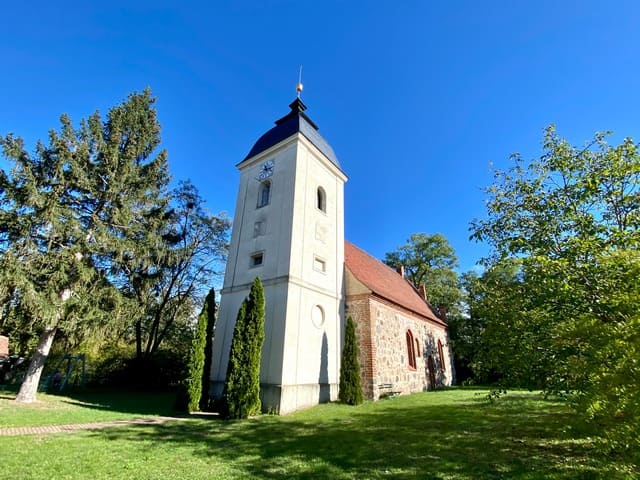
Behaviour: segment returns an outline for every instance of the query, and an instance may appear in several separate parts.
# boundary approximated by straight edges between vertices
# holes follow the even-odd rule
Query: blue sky
[[[304,101],[321,134],[331,143],[349,179],[345,187],[346,238],[380,258],[417,232],[442,233],[449,239],[460,259],[460,271],[469,270],[486,251],[486,247],[469,241],[469,221],[485,214],[483,188],[491,184],[491,168],[506,168],[510,154],[517,151],[529,158],[540,154],[543,127],[555,122],[559,134],[580,145],[596,131],[613,130],[612,143],[628,135],[639,139],[640,1],[369,1],[122,2],[117,0],[105,2],[10,2],[3,6],[0,22],[0,134],[11,132],[23,136],[30,147],[58,123],[60,113],[69,113],[76,122],[98,109],[102,112],[149,85],[155,95],[173,178],[193,180],[213,212],[226,211],[233,216],[238,176],[235,166],[245,156],[256,139],[285,114],[294,96],[299,64],[303,64]]]

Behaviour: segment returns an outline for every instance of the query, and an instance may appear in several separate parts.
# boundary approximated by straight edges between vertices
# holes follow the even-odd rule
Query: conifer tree
[[[186,381],[186,386],[189,399],[187,408],[190,412],[199,410],[202,398],[203,388],[203,384],[207,376],[204,368],[205,364],[205,350],[207,342],[207,334],[209,321],[213,322],[213,315],[215,311],[215,304],[214,291],[212,288],[206,298],[205,303],[197,321],[196,330],[192,341],[189,359],[187,380]]]
[[[212,351],[216,317],[216,313],[215,290],[212,288],[207,296],[205,306],[207,313],[206,337],[204,351],[204,362],[202,376],[202,391],[200,401],[200,410],[205,411],[209,408],[211,379],[212,357]]]
[[[260,413],[261,409],[260,392],[260,372],[261,352],[264,341],[264,326],[265,304],[263,287],[260,279],[256,278],[253,283],[249,295],[242,304],[239,310],[232,340],[223,395],[224,413],[227,418],[245,418]]]
[[[351,405],[357,405],[363,403],[363,398],[360,379],[360,369],[358,359],[358,350],[355,332],[355,325],[351,317],[348,316],[345,331],[345,337],[342,355],[339,388],[339,400],[344,403]]]
[[[57,330],[62,328],[84,333],[92,329],[92,320],[109,321],[113,316],[96,314],[96,309],[113,310],[117,296],[111,282],[112,265],[131,255],[132,245],[139,245],[146,241],[150,232],[138,226],[149,224],[142,219],[161,217],[167,206],[165,191],[169,180],[165,151],[154,153],[160,142],[160,128],[153,105],[155,101],[147,89],[142,94],[134,93],[123,103],[111,109],[104,121],[97,112],[74,128],[68,116],[62,116],[60,131],[50,131],[49,144],[38,143],[34,155],[27,152],[21,139],[12,135],[0,136],[0,145],[6,158],[14,164],[11,173],[0,172],[0,283],[13,292],[13,299],[25,313],[24,320],[42,333],[16,401],[34,402],[40,376]]]

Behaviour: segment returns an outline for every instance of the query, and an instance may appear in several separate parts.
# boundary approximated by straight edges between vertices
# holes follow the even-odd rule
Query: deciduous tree
[[[509,258],[517,259],[520,265],[520,302],[510,296],[509,328],[502,328],[506,321],[496,314],[489,323],[486,331],[499,330],[491,342],[491,353],[498,354],[504,348],[536,349],[545,369],[544,386],[547,391],[565,390],[573,393],[584,416],[593,419],[614,445],[639,448],[638,438],[628,427],[640,424],[640,400],[637,394],[640,377],[638,314],[640,307],[638,276],[640,237],[640,158],[637,145],[628,137],[616,146],[608,145],[605,134],[596,134],[593,140],[580,147],[573,147],[549,126],[544,135],[544,154],[538,159],[528,162],[517,155],[513,156],[514,166],[507,171],[497,171],[493,184],[488,190],[488,218],[474,222],[472,229],[475,238],[489,242],[495,250],[489,263],[498,264]],[[504,366],[507,375],[525,371],[531,358],[525,355]]]
[[[415,286],[424,285],[430,303],[436,307],[443,305],[450,311],[456,311],[462,297],[458,282],[458,278],[455,269],[458,265],[458,260],[453,249],[446,238],[440,234],[429,235],[422,233],[412,234],[407,242],[394,251],[386,254],[384,262],[393,268],[403,266],[407,277]]]
[[[204,202],[193,183],[182,182],[172,191],[167,211],[147,224],[139,242],[131,245],[131,252],[118,266],[119,289],[137,306],[137,312],[133,316],[137,357],[141,360],[153,355],[167,337],[172,335],[176,327],[192,320],[192,312],[221,270],[221,265],[226,257],[229,223],[227,218],[210,214],[204,207]]]

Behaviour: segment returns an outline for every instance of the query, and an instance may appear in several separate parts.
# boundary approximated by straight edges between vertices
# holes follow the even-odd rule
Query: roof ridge
[[[352,246],[372,259],[378,262],[389,270],[393,273],[406,281],[406,280],[406,278],[402,277],[397,271],[385,263],[381,260],[373,256],[373,255],[361,248],[349,241],[345,239],[345,242],[350,244]],[[407,282],[412,286],[411,282]]]
[[[446,325],[424,297],[420,294],[413,284],[395,270],[369,253],[345,239],[345,265],[355,277],[375,294],[419,315],[424,318],[441,324]],[[400,278],[404,282],[399,282]]]

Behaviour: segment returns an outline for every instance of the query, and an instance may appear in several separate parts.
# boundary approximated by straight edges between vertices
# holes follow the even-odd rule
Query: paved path
[[[37,426],[0,428],[0,436],[7,436],[45,434],[67,432],[81,430],[89,430],[130,425],[155,425],[164,423],[168,421],[177,421],[184,420],[184,418],[170,417],[151,417],[146,418],[105,422],[87,423],[80,424],[60,425]]]

